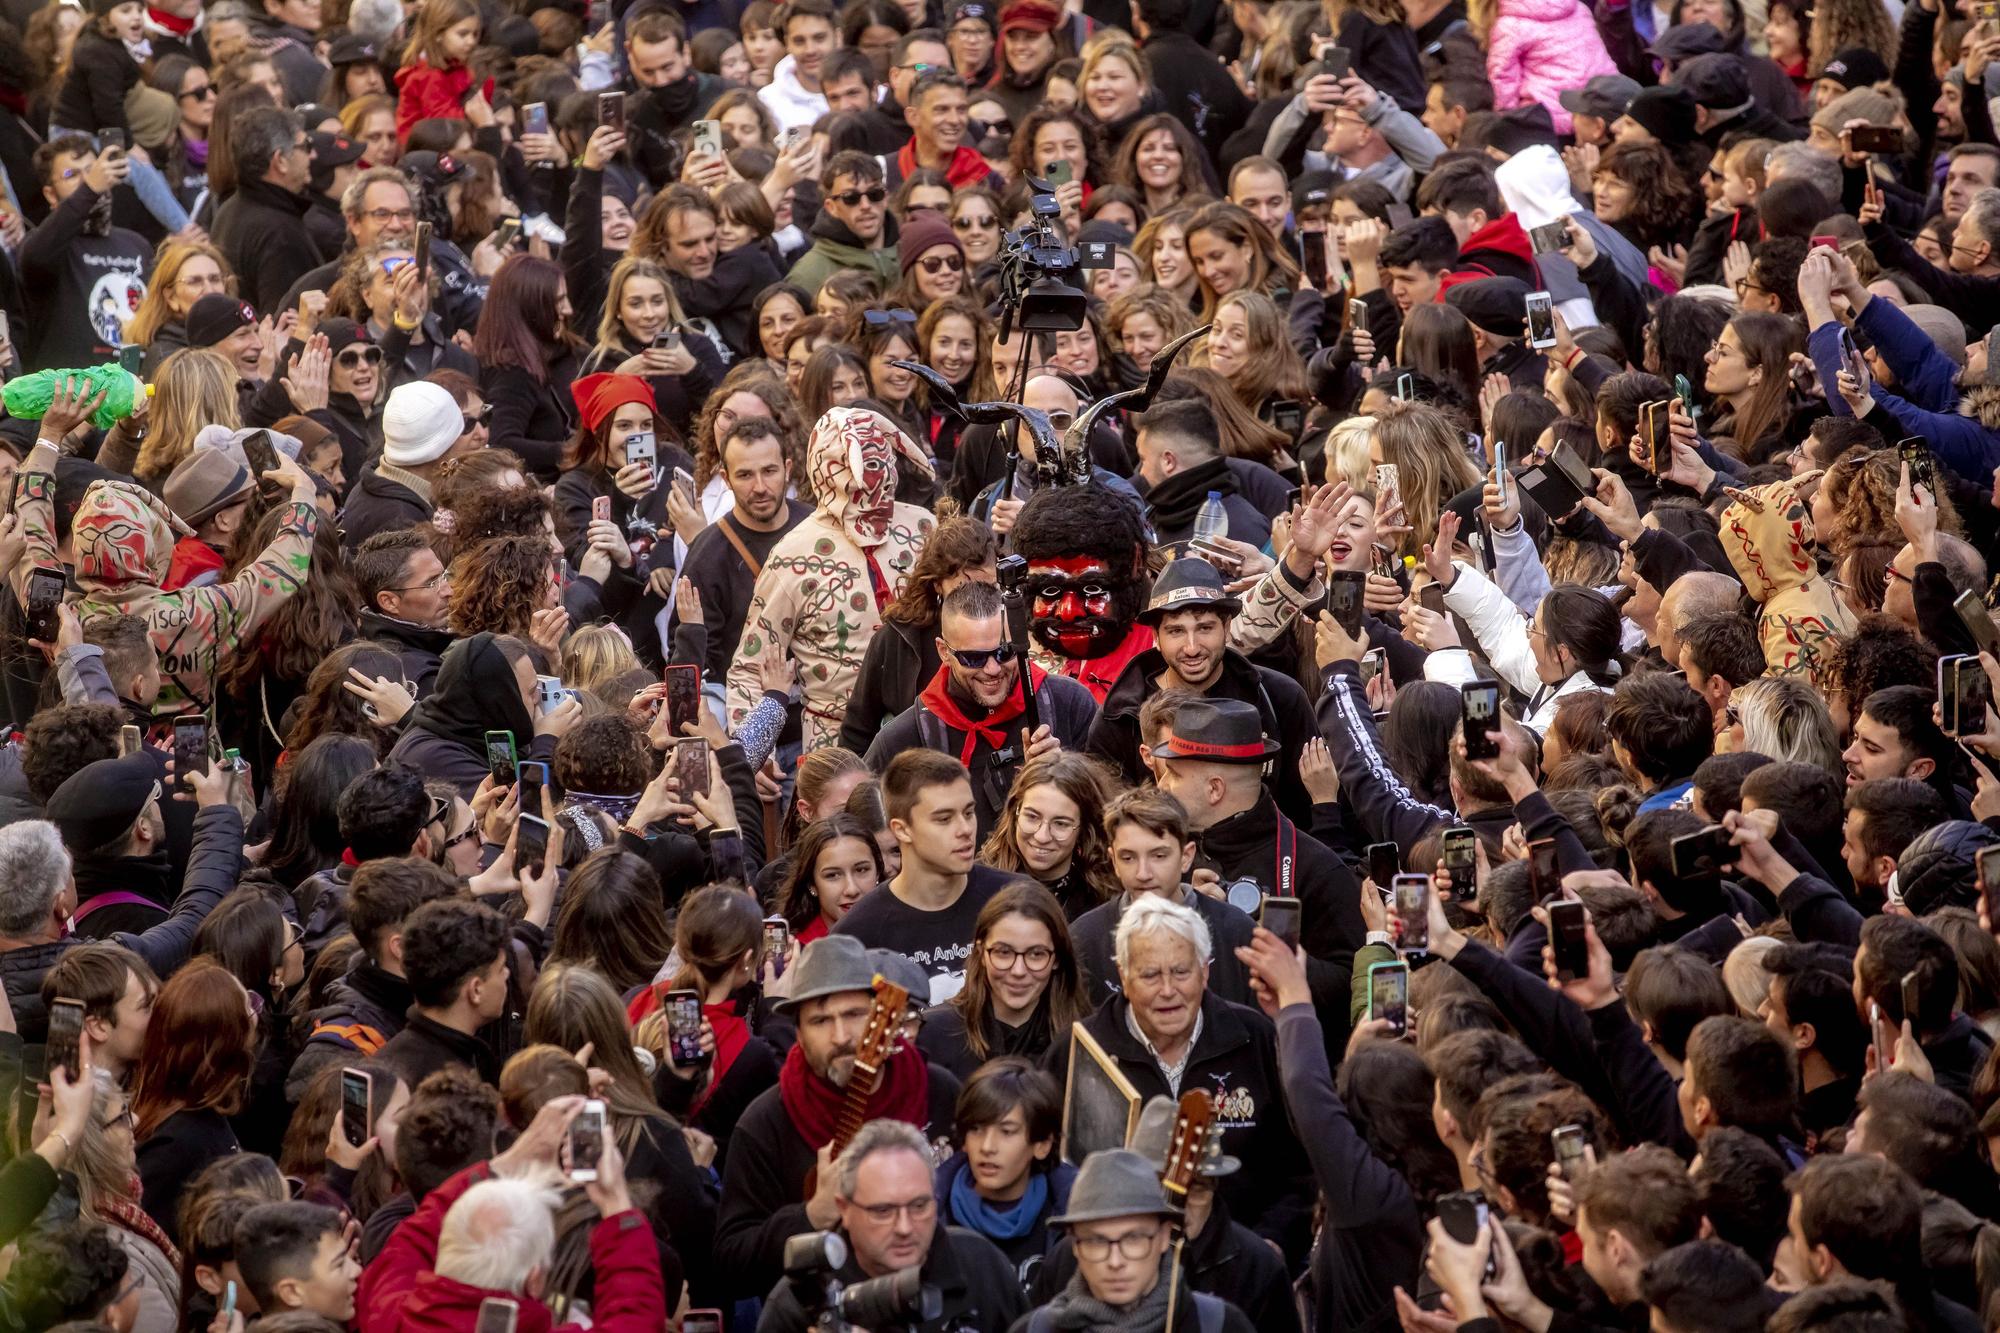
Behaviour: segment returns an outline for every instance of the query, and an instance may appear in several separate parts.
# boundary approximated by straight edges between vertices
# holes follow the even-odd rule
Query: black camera
[[[1032,332],[1074,331],[1084,327],[1088,297],[1080,287],[1083,267],[1108,267],[1111,257],[1100,244],[1086,257],[1070,246],[1061,224],[1060,207],[1050,186],[1032,177],[1031,221],[1003,237],[1001,271],[1002,339],[1009,338],[1013,326]]]
[[[845,1240],[835,1232],[825,1231],[794,1235],[786,1240],[783,1255],[784,1273],[796,1299],[816,1328],[833,1333],[856,1326],[879,1333],[936,1320],[942,1312],[942,1294],[937,1287],[923,1282],[920,1268],[909,1268],[858,1283],[842,1284],[837,1275],[849,1256]]]

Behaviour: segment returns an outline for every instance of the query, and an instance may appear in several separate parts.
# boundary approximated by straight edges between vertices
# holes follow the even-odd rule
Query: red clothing
[[[471,71],[463,65],[440,71],[421,61],[397,70],[395,81],[398,90],[397,109],[397,135],[399,143],[406,143],[411,129],[419,120],[436,118],[465,119],[462,99],[472,83]]]
[[[1541,286],[1530,240],[1515,214],[1509,212],[1467,236],[1451,272],[1443,276],[1436,299],[1441,303],[1452,286],[1488,277],[1503,276],[1519,278],[1535,289]]]
[[[830,928],[824,916],[816,916],[811,923],[795,934],[795,939],[800,948],[830,933]]]
[[[551,1333],[553,1319],[544,1303],[525,1295],[473,1287],[434,1273],[438,1241],[445,1213],[470,1187],[492,1177],[491,1162],[482,1162],[460,1173],[427,1195],[414,1214],[396,1229],[374,1262],[364,1269],[357,1292],[355,1325],[359,1333],[475,1333],[481,1300],[498,1296],[519,1302],[517,1333]],[[592,1309],[593,1333],[658,1333],[668,1313],[652,1227],[636,1209],[599,1221],[589,1237],[596,1289]],[[581,1325],[567,1324],[553,1333],[582,1333]]]
[[[968,716],[947,688],[950,678],[948,666],[941,666],[938,672],[919,694],[918,701],[950,729],[963,732],[966,738],[959,759],[969,766],[980,740],[993,749],[1003,749],[1008,743],[1008,723],[1021,716],[1024,711],[1023,696],[1017,685],[998,706],[979,719]],[[1029,691],[1039,691],[1046,677],[1042,670],[1029,663]]]
[[[951,160],[945,169],[946,178],[954,190],[970,185],[983,185],[993,173],[986,161],[974,148],[962,145],[955,149]],[[906,179],[921,167],[916,156],[914,137],[898,151],[898,166],[901,176]]]
[[[197,536],[179,538],[173,549],[168,573],[162,585],[163,591],[174,591],[185,587],[204,573],[222,574],[226,566],[223,554]]]
[[[1063,674],[1085,685],[1101,707],[1112,686],[1130,661],[1154,646],[1154,636],[1151,627],[1134,623],[1123,644],[1106,656],[1090,659],[1068,659],[1061,669]]]

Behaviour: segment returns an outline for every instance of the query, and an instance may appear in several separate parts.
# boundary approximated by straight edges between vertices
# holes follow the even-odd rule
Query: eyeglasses
[[[990,967],[1000,971],[1010,971],[1017,962],[1024,962],[1030,972],[1038,973],[1050,967],[1054,957],[1054,950],[1045,946],[1033,946],[1023,951],[1006,944],[990,944],[985,946],[985,955]]]
[[[403,587],[394,587],[387,590],[400,593],[420,589],[426,591],[432,591],[449,582],[449,572],[441,570],[438,574],[420,584]],[[427,822],[434,822],[437,817],[435,812]]]
[[[836,201],[849,208],[859,205],[864,198],[871,204],[881,204],[887,197],[887,190],[879,185],[866,190],[851,190],[838,194],[826,196],[828,201]]]
[[[442,845],[442,850],[448,852],[460,845],[478,838],[480,833],[478,822],[474,820],[460,833],[446,839]]]
[[[383,355],[381,348],[371,345],[343,349],[335,358],[336,364],[342,368],[351,370],[364,365],[371,366],[378,366],[382,363]]]
[[[468,434],[476,428],[489,426],[491,421],[494,409],[493,404],[487,403],[475,414],[462,414],[463,429],[461,433]]]
[[[1148,1257],[1160,1231],[1156,1228],[1148,1231],[1129,1232],[1113,1237],[1073,1234],[1072,1239],[1074,1252],[1079,1259],[1091,1262],[1102,1262],[1108,1258],[1114,1246],[1125,1259],[1137,1261]]]
[[[1749,292],[1757,292],[1762,293],[1768,291],[1750,277],[1746,276],[1737,280],[1734,285],[1734,289],[1739,301]]]
[[[936,1201],[933,1196],[926,1196],[899,1204],[863,1204],[855,1201],[852,1205],[877,1224],[890,1224],[900,1215],[907,1215],[911,1222],[920,1223],[931,1217],[935,1211]]]
[[[867,310],[863,312],[864,325],[879,328],[897,326],[913,328],[917,325],[917,316],[909,309],[898,308],[887,310]]]
[[[927,62],[917,62],[908,64],[894,66],[894,70],[914,72],[920,76],[932,69],[939,67]]]
[[[209,100],[216,96],[216,87],[212,84],[204,84],[203,86],[177,94],[177,98],[182,99]]]
[[[934,275],[944,272],[959,273],[964,269],[964,258],[956,253],[939,256],[924,256],[918,262],[925,273]]]
[[[310,155],[312,151],[312,145],[310,139],[301,139],[291,146],[293,152],[302,152]]]
[[[999,225],[997,217],[993,215],[965,216],[953,218],[950,223],[954,231],[963,232],[997,230]]]
[[[364,211],[361,216],[379,225],[397,221],[410,222],[415,220],[415,212],[413,208],[398,209],[377,208]]]
[[[429,812],[424,822],[426,826],[446,819],[452,808],[454,801],[439,795],[431,794],[428,796],[429,806]]]
[[[129,1106],[118,1114],[99,1122],[99,1128],[107,1132],[122,1126],[129,1128],[136,1128],[136,1118]]]
[[[414,263],[414,257],[405,255],[386,257],[380,261],[380,265],[385,275],[393,275],[404,267]]]
[[[982,670],[989,662],[1002,666],[1012,663],[1016,657],[1016,646],[1010,642],[1003,642],[993,649],[949,650],[960,665],[970,670]]]

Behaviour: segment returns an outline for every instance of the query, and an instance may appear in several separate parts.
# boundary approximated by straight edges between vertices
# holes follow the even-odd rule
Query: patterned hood
[[[100,480],[89,486],[72,523],[78,585],[88,594],[114,601],[134,592],[156,593],[166,577],[176,539],[193,533],[157,496],[135,483]]]
[[[1814,536],[1809,508],[1799,497],[1792,479],[1748,489],[1727,489],[1734,502],[1722,514],[1719,537],[1727,556],[1752,598],[1761,604],[1759,631],[1769,670],[1785,675],[1802,669],[1800,647],[1803,642],[1817,650],[1828,637],[1849,635],[1855,627],[1852,614],[1819,572],[1812,550]]]
[[[828,410],[815,425],[808,446],[808,473],[821,508],[862,551],[870,551],[888,539],[898,481],[898,454],[904,463],[926,476],[933,475],[932,465],[915,443],[884,416],[865,408],[839,407]]]

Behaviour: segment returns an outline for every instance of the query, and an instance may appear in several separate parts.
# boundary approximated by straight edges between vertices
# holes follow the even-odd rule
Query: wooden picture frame
[[[1071,1050],[1063,1102],[1061,1152],[1063,1160],[1079,1166],[1091,1152],[1127,1146],[1136,1131],[1142,1111],[1142,1098],[1114,1060],[1080,1022],[1071,1027]]]

